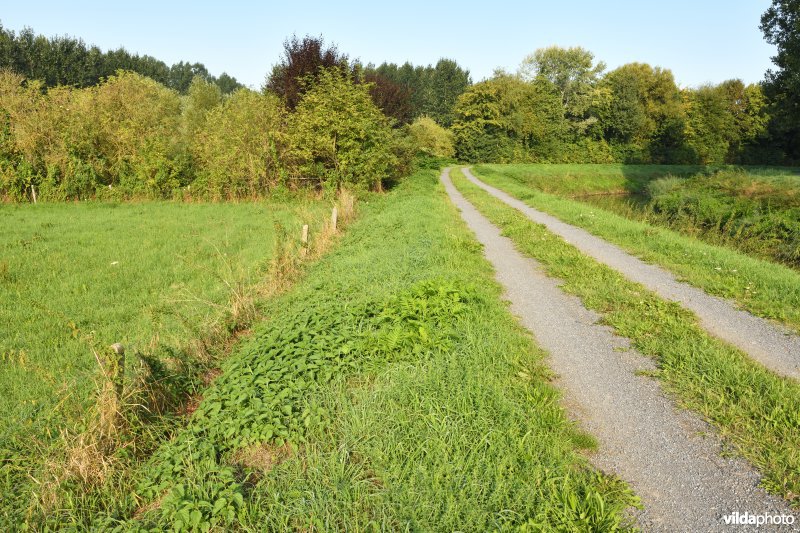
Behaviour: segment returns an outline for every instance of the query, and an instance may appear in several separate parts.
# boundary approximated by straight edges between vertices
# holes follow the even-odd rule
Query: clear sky
[[[5,28],[17,31],[27,26],[46,36],[69,34],[105,49],[123,46],[130,51],[153,56],[170,64],[182,60],[204,63],[213,75],[225,71],[257,89],[281,54],[283,40],[292,33],[318,35],[338,45],[339,50],[363,62],[434,63],[441,57],[452,58],[471,72],[474,82],[489,77],[497,66],[513,71],[527,54],[549,45],[586,47],[611,68],[636,60],[671,69],[680,85],[689,87],[738,77],[748,83],[761,80],[775,50],[765,42],[758,27],[761,13],[771,4],[768,0],[638,0],[509,2],[501,0],[469,1],[312,1],[308,0],[276,2],[139,0],[122,2],[2,0],[0,21]]]

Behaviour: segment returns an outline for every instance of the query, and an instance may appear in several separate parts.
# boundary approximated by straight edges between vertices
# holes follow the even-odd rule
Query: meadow
[[[28,204],[0,206],[0,352],[0,442],[5,470],[35,474],[51,449],[65,446],[62,435],[85,431],[105,378],[100,363],[105,361],[111,343],[122,343],[128,353],[128,384],[153,376],[135,375],[158,367],[161,381],[169,381],[177,402],[200,386],[200,373],[224,353],[226,339],[254,318],[261,282],[267,277],[276,249],[276,232],[289,231],[299,239],[302,222],[312,224],[312,235],[318,230],[329,203],[299,196],[278,201],[233,204],[125,203]]]
[[[480,178],[535,207],[607,240],[710,293],[734,300],[741,308],[800,332],[800,188],[796,169],[732,166],[798,164],[795,91],[778,83],[790,70],[760,85],[734,79],[693,88],[680,85],[668,69],[633,62],[606,72],[605,64],[583,47],[544,47],[525,57],[515,73],[501,69],[478,83],[454,60],[442,58],[434,65],[363,64],[319,36],[288,37],[261,90],[247,89],[226,73],[213,77],[201,63],[167,63],[121,49],[105,52],[78,39],[6,30],[0,29],[0,531],[286,531],[630,531],[654,496],[592,464],[596,439],[570,417],[545,352],[511,312],[483,250],[438,181],[440,169],[457,161],[473,163]],[[656,366],[638,377],[657,379],[671,401],[702,416],[731,453],[739,454],[760,472],[762,487],[797,507],[800,490],[800,389],[703,330],[693,314],[621,276],[479,190],[454,170],[453,184],[530,258]],[[766,40],[785,53],[774,29],[776,12],[762,18]],[[662,496],[670,503],[678,492],[667,487]]]
[[[144,528],[187,530],[211,528],[300,529],[485,529],[553,527],[604,530],[627,526],[624,510],[638,501],[623,483],[593,470],[579,452],[596,444],[567,420],[542,360],[544,355],[508,312],[481,251],[438,185],[436,171],[421,171],[385,194],[366,197],[355,220],[329,253],[305,268],[293,289],[263,301],[258,315],[264,319],[220,363],[221,374],[202,390],[194,406],[145,453],[114,452],[113,465],[96,478],[65,477],[53,488],[52,499],[17,498],[6,492],[0,524],[126,530]],[[269,255],[263,244],[268,225],[243,223],[238,257],[257,272]],[[229,206],[181,206],[186,209],[229,209],[265,213],[264,206],[244,204]],[[111,209],[167,209],[146,204]],[[486,323],[492,323],[493,336],[484,335]]]
[[[0,528],[142,530],[268,529],[273,530],[414,529],[426,530],[551,529],[612,531],[631,527],[630,512],[639,500],[624,482],[593,469],[586,455],[598,444],[566,417],[543,352],[509,312],[482,251],[430,170],[420,170],[381,193],[361,191],[355,205],[340,194],[337,200],[345,224],[335,236],[326,225],[332,198],[296,193],[266,201],[233,203],[99,202],[2,206],[2,324],[2,403]],[[528,254],[642,352],[658,361],[656,376],[681,404],[702,414],[732,446],[762,472],[767,489],[795,502],[798,389],[704,332],[690,313],[641,289],[485,195],[453,171],[456,186]],[[532,204],[678,271],[690,282],[739,300],[743,306],[800,330],[800,274],[787,267],[586,204],[579,194],[647,189],[670,173],[689,181],[701,171],[695,167],[541,166],[481,165],[479,176]],[[100,424],[111,381],[99,363],[115,341],[129,349],[123,398],[110,435]],[[312,253],[297,248],[302,223],[311,223]]]

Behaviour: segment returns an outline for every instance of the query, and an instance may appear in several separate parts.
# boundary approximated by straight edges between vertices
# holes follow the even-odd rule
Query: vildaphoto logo
[[[756,527],[770,525],[793,525],[795,522],[795,516],[782,514],[770,514],[766,513],[760,514],[755,514],[747,512],[741,513],[738,511],[722,516],[722,522],[726,525],[755,525]]]

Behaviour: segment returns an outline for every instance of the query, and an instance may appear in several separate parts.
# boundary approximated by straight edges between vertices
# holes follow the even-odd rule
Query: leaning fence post
[[[36,204],[37,202],[37,196],[35,188],[33,184],[31,184],[31,190],[33,203]]]

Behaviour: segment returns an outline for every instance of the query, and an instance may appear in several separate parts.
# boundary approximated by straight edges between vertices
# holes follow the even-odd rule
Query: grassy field
[[[94,406],[102,373],[95,354],[103,359],[111,343],[121,342],[128,350],[129,370],[141,369],[142,360],[183,383],[175,383],[179,393],[190,393],[198,384],[192,366],[197,366],[224,346],[201,346],[199,340],[221,340],[248,318],[243,316],[255,286],[266,274],[276,246],[276,223],[299,235],[301,220],[313,222],[315,230],[328,208],[323,202],[297,199],[293,201],[232,204],[179,204],[169,203],[105,204],[101,203],[0,206],[0,355],[0,454],[4,457],[2,487],[14,492],[12,480],[37,471],[50,448],[62,446],[61,432],[79,433],[87,428],[87,412]]]
[[[635,220],[589,204],[562,196],[569,189],[585,189],[584,185],[551,186],[550,190],[561,190],[557,195],[540,191],[526,176],[527,169],[538,170],[539,165],[480,165],[475,168],[476,175],[490,184],[501,189],[531,205],[616,244],[647,261],[663,266],[688,282],[710,293],[735,300],[740,306],[756,315],[777,320],[800,333],[800,272],[787,266],[746,255],[729,247],[710,244],[689,235],[640,220]],[[592,167],[588,164],[580,179],[578,183],[590,183]]]
[[[333,251],[308,268],[295,288],[264,305],[267,320],[233,351],[185,424],[146,459],[110,473],[96,484],[62,484],[57,506],[40,509],[27,519],[35,527],[69,524],[79,529],[202,528],[261,530],[491,530],[511,528],[610,531],[625,523],[623,511],[637,500],[623,484],[592,470],[579,452],[595,443],[566,420],[540,351],[508,312],[487,262],[438,183],[437,171],[422,171],[384,195],[376,195],[361,204],[359,215]]]
[[[585,306],[601,313],[604,321],[621,336],[629,338],[636,349],[656,360],[660,369],[655,374],[673,392],[681,404],[696,410],[717,426],[720,434],[764,474],[763,484],[770,491],[781,495],[797,504],[800,487],[800,455],[796,444],[800,441],[800,386],[795,380],[780,378],[749,359],[746,355],[709,335],[699,326],[695,317],[676,303],[663,300],[640,285],[629,281],[620,274],[590,258],[520,213],[466,180],[458,170],[451,173],[456,186],[478,209],[509,236],[521,251],[541,262],[548,274],[564,281],[563,288],[581,298]]]
[[[500,174],[516,182],[543,192],[576,199],[632,219],[668,228],[713,244],[721,244],[754,256],[800,268],[800,173],[794,168],[707,168],[686,166],[562,165],[482,165],[477,169],[487,174]]]
[[[316,235],[330,207],[327,202],[300,201],[230,204],[90,204],[2,207],[1,321],[15,326],[1,330],[3,411],[0,439],[0,529],[188,530],[541,530],[608,531],[629,527],[626,511],[638,501],[626,485],[592,469],[582,452],[597,445],[564,416],[541,350],[510,314],[483,253],[438,183],[438,172],[425,169],[385,193],[364,195],[357,218],[321,259],[294,265],[292,289],[259,298],[259,282],[270,277],[289,240],[275,223],[299,233],[300,221],[311,221]],[[604,268],[475,188],[454,172],[455,184],[525,252],[534,257],[642,352],[658,360],[658,376],[682,403],[712,420],[723,436],[764,473],[767,488],[792,500],[800,491],[800,459],[794,445],[800,438],[800,388],[760,368],[737,351],[706,335],[688,313]],[[711,279],[697,274],[695,281],[735,291],[736,270],[749,281],[748,305],[795,325],[800,323],[796,272],[610,213],[588,217],[586,204],[544,193],[482,166],[482,177],[543,209],[640,247],[641,254],[680,262],[690,273],[711,270]],[[96,401],[100,370],[93,354],[118,341],[127,345],[137,367],[193,396],[164,422],[128,428],[124,445],[91,455],[81,441],[83,412]],[[247,298],[257,306],[244,321],[234,316]],[[657,180],[662,169],[640,168],[640,182]],[[231,332],[258,316],[262,321],[236,339]],[[195,342],[221,327],[226,335],[210,338],[206,347]],[[65,426],[74,434],[71,441],[58,437]],[[609,168],[608,180],[619,180],[619,172]]]

